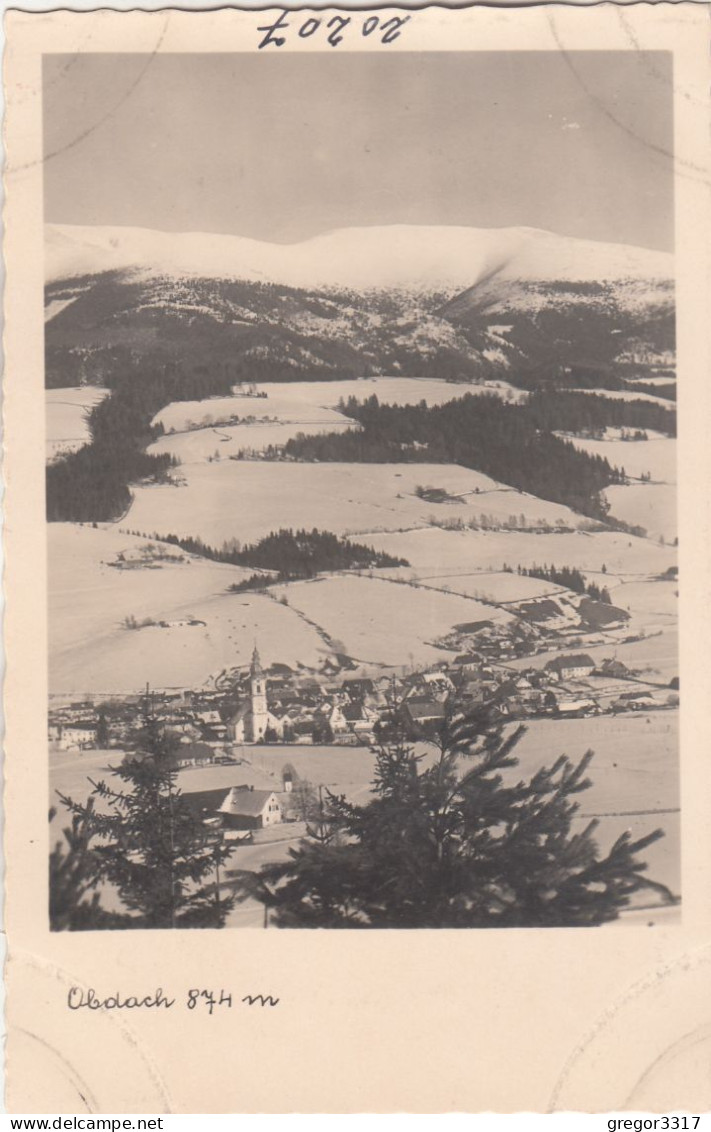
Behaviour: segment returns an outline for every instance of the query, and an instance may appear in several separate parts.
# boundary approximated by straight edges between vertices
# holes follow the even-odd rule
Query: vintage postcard
[[[709,1110],[711,945],[708,734],[709,654],[709,62],[706,6],[686,4],[510,8],[8,13],[6,20],[6,486],[8,1107],[12,1113]]]

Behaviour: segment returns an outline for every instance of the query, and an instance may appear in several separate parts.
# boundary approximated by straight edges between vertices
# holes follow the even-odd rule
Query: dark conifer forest
[[[129,484],[143,480],[164,478],[175,461],[168,454],[150,455],[144,449],[162,433],[162,427],[150,424],[156,413],[170,401],[195,400],[219,394],[229,394],[231,387],[231,375],[224,369],[210,370],[200,366],[188,371],[172,363],[157,370],[146,370],[136,364],[130,365],[120,374],[106,375],[110,395],[87,414],[92,443],[49,465],[46,473],[47,495],[47,521],[110,521],[120,516],[129,506],[131,498]]]
[[[599,520],[605,517],[607,509],[599,494],[610,484],[624,482],[623,474],[605,459],[577,450],[571,442],[552,435],[552,429],[563,427],[553,408],[545,404],[533,414],[527,405],[506,405],[498,397],[471,395],[429,409],[423,401],[417,406],[394,406],[380,403],[375,395],[362,403],[350,398],[341,410],[360,424],[360,430],[293,438],[286,443],[283,454],[296,460],[380,463],[402,462],[454,463],[486,474],[497,480],[547,500],[557,502]],[[577,417],[583,419],[587,410],[580,405]],[[583,401],[597,399],[580,393]],[[611,401],[614,413],[621,402]]]
[[[649,400],[638,399],[629,401],[595,394],[571,391],[555,391],[541,390],[532,393],[525,405],[521,407],[527,414],[534,426],[539,429],[577,433],[614,427],[655,430],[671,437],[676,435],[676,412]]]
[[[219,548],[206,544],[199,537],[161,536],[161,541],[177,546],[186,551],[218,562],[269,571],[266,575],[256,575],[231,587],[236,590],[262,588],[280,581],[312,578],[321,573],[358,569],[409,566],[407,560],[378,551],[371,547],[314,527],[311,531],[286,529],[271,533],[257,542],[242,547],[235,539]]]

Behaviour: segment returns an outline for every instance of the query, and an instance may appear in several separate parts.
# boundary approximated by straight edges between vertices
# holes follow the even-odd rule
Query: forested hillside
[[[607,509],[600,496],[606,486],[623,482],[622,474],[604,459],[577,450],[572,444],[547,432],[526,406],[508,405],[494,397],[470,395],[437,407],[381,405],[375,396],[362,403],[351,399],[342,407],[346,415],[361,423],[361,430],[292,438],[284,448],[285,456],[302,460],[379,463],[402,462],[454,463],[486,474],[497,480],[550,501],[561,503],[591,517],[604,518]]]
[[[223,370],[208,370],[205,366],[189,370],[175,364],[166,364],[159,370],[125,362],[123,369],[105,374],[105,381],[111,391],[109,396],[92,409],[88,417],[91,443],[49,465],[46,474],[47,496],[46,505],[48,521],[100,521],[114,519],[124,512],[130,501],[129,484],[150,478],[163,478],[175,461],[168,455],[148,455],[144,449],[163,432],[161,427],[150,424],[154,416],[170,400],[192,400],[230,391],[230,376]]]

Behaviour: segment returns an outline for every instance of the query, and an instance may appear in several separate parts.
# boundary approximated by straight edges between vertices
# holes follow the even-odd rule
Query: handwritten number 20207
[[[297,28],[296,35],[298,39],[309,39],[317,33],[325,34],[327,43],[334,48],[343,41],[345,29],[350,28],[349,34],[354,31],[353,17],[336,15],[325,23],[321,18],[311,16],[302,21]],[[377,36],[382,44],[389,44],[399,37],[403,26],[410,20],[412,16],[393,17],[382,22],[380,16],[371,15],[363,19],[360,30],[363,37]],[[259,27],[257,31],[265,33],[258,45],[260,50],[269,46],[282,47],[286,43],[287,35],[278,33],[289,31],[293,22],[287,19],[289,12],[285,9],[272,25]]]

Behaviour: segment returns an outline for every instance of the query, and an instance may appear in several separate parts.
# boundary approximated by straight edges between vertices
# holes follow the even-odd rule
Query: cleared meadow
[[[377,549],[406,558],[419,577],[439,575],[453,581],[456,574],[467,576],[476,571],[501,571],[504,564],[527,567],[553,564],[578,568],[584,572],[632,580],[659,574],[677,562],[674,549],[635,536],[609,531],[590,533],[585,532],[547,533],[493,531],[442,531],[434,528],[372,535],[368,541]]]
[[[208,426],[235,415],[242,417],[250,415],[275,417],[283,421],[310,423],[314,421],[328,422],[343,417],[336,410],[339,401],[354,397],[361,401],[375,394],[381,402],[401,405],[416,404],[424,400],[428,406],[438,405],[462,397],[467,393],[496,395],[511,400],[525,399],[526,394],[501,380],[478,384],[456,383],[428,378],[384,376],[354,380],[319,382],[268,383],[255,386],[257,392],[266,396],[255,397],[237,393],[229,397],[218,397],[197,401],[173,402],[162,409],[154,419],[154,423],[161,423],[167,432],[198,426]]]
[[[652,481],[670,484],[676,483],[676,439],[658,436],[646,441],[624,441],[617,439],[594,440],[570,436],[565,436],[575,447],[590,454],[605,458],[614,466],[625,470],[628,476],[637,477],[650,473]]]
[[[666,541],[671,542],[677,537],[677,488],[671,484],[643,483],[641,484],[619,485],[607,488],[605,494],[610,506],[611,515],[631,525],[643,527],[651,538],[663,537]]]
[[[228,594],[229,585],[244,578],[250,571],[185,555],[183,561],[119,569],[108,564],[120,554],[138,553],[147,542],[116,531],[53,523],[49,529],[50,691],[128,691],[143,688],[147,681],[158,687],[198,685],[223,668],[248,663],[257,636],[265,662],[319,664],[328,651],[316,631],[293,612],[259,593]],[[168,626],[151,625],[130,630],[123,625],[126,617],[166,622]],[[173,547],[161,547],[172,554],[182,554]]]
[[[564,588],[544,580],[514,573],[481,570],[468,573],[429,573],[402,567],[398,569],[377,570],[378,577],[386,576],[404,581],[415,581],[426,587],[469,597],[488,603],[504,603],[528,600],[565,593]]]
[[[299,582],[275,588],[275,595],[287,597],[290,609],[297,610],[320,625],[339,646],[335,651],[343,652],[363,663],[389,665],[432,663],[452,655],[445,650],[435,647],[431,642],[443,636],[457,623],[485,620],[504,622],[510,619],[506,613],[456,594],[448,594],[395,583],[376,578],[340,575],[309,582]]]
[[[643,628],[647,633],[657,628],[668,628],[677,624],[678,612],[678,581],[654,581],[652,582],[629,582],[610,586],[610,594],[613,604],[629,612],[631,616],[629,630],[636,631]]]
[[[86,417],[89,411],[109,394],[107,389],[89,386],[48,389],[45,391],[46,421],[46,455],[48,460],[79,449],[89,442],[90,436]]]
[[[312,464],[229,460],[208,464],[192,464],[179,469],[182,485],[138,486],[125,525],[146,533],[196,535],[213,546],[237,537],[242,543],[255,541],[280,528],[317,528],[340,534],[360,535],[447,522],[479,520],[482,514],[503,523],[513,516],[533,524],[542,521],[576,526],[581,518],[566,507],[506,487],[480,473],[450,464]],[[432,503],[415,495],[417,486],[434,486],[462,499],[458,502]]]
[[[167,453],[177,458],[182,465],[229,458],[243,451],[262,452],[271,446],[281,447],[300,433],[316,434],[344,431],[357,425],[339,414],[333,413],[333,420],[301,422],[256,422],[225,426],[216,426],[171,434],[162,437],[150,445],[147,451],[151,454]]]

